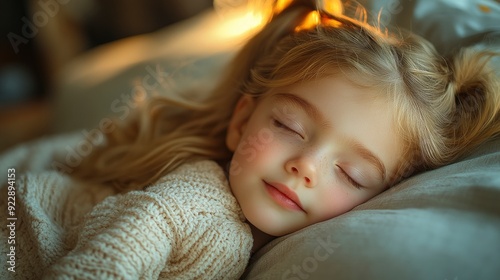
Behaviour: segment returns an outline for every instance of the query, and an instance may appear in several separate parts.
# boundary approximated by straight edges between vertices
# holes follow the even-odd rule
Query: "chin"
[[[288,225],[284,224],[284,219],[273,219],[268,215],[260,216],[260,215],[256,217],[255,216],[247,217],[248,221],[254,226],[261,231],[269,235],[276,237],[283,236],[296,231],[304,227],[305,226],[296,226]]]

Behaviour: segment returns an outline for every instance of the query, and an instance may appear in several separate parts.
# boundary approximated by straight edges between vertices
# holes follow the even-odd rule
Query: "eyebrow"
[[[307,115],[311,117],[314,121],[323,125],[331,127],[331,126],[327,120],[318,108],[304,99],[298,96],[288,93],[277,93],[273,95],[278,99],[282,100],[287,103],[291,103],[305,111]],[[383,182],[387,181],[386,180],[386,169],[379,157],[378,157],[372,152],[355,139],[349,138],[345,140],[347,140],[348,145],[352,147],[362,158],[368,161],[371,165],[375,166],[380,175]]]
[[[379,157],[378,157],[359,142],[354,139],[348,139],[348,143],[359,155],[370,163],[377,168],[378,174],[381,176],[382,182],[386,182],[386,169]]]
[[[274,97],[287,103],[300,108],[305,111],[307,115],[311,117],[315,122],[322,124],[322,126],[330,126],[327,120],[318,108],[302,98],[292,94],[288,93],[275,93]]]

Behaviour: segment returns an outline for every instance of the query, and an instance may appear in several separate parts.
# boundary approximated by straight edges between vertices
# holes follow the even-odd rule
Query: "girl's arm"
[[[250,229],[246,223],[236,200],[232,195],[223,171],[215,162],[203,161],[182,166],[143,191],[133,191],[125,194],[109,197],[96,206],[88,215],[79,235],[78,242],[74,250],[59,260],[46,271],[45,278],[50,279],[74,278],[97,279],[136,279],[140,278],[155,279],[159,277],[173,279],[238,279],[244,270],[249,258],[253,240]]]
[[[166,213],[163,198],[158,193],[144,192],[132,192],[122,195],[110,197],[95,207],[89,215],[79,235],[78,243],[74,250],[64,257],[60,259],[46,271],[44,277],[48,279],[58,279],[70,277],[77,279],[136,279],[140,277],[157,278],[164,267],[171,251],[174,240],[171,230],[171,223]]]

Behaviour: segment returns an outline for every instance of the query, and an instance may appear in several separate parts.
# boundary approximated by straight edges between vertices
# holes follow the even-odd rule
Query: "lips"
[[[297,195],[293,190],[289,188],[285,185],[278,183],[271,182],[271,183],[264,181],[267,191],[275,202],[286,209],[298,211],[303,211],[305,212]]]

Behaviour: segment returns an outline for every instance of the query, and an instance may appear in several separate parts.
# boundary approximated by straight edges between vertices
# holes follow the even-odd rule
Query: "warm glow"
[[[288,7],[293,0],[218,0],[214,0],[214,7],[216,12],[225,22],[224,30],[228,32],[227,36],[236,36],[241,35],[258,27],[260,27],[270,19],[274,14],[278,14]]]
[[[292,1],[293,0],[277,0],[275,5],[274,8],[274,13],[279,13],[285,9],[285,8],[289,6]]]
[[[341,24],[337,21],[324,18],[322,19],[320,13],[317,11],[311,11],[306,17],[302,23],[298,25],[295,29],[296,32],[302,30],[310,29],[318,25],[321,21],[325,24],[331,26],[337,27]],[[343,6],[341,0],[329,0],[327,1],[321,1],[322,5],[320,9],[331,15],[341,16],[343,13]],[[291,2],[289,1],[277,1],[280,2]]]
[[[214,7],[217,13],[224,21],[223,25],[219,31],[227,37],[236,37],[251,33],[264,25],[270,18],[274,14],[278,14],[291,4],[293,0],[248,0],[244,1],[228,0],[214,0]],[[337,26],[341,25],[338,21],[322,18],[318,11],[311,11],[306,17],[303,22],[296,27],[295,31],[310,29],[316,26],[322,21],[326,24],[332,26]],[[339,16],[343,15],[343,6],[341,0],[325,0],[323,1],[318,1],[319,9],[324,11],[329,14]]]
[[[272,11],[270,8],[270,0],[258,1],[248,0],[244,1],[228,0],[214,0],[214,7],[217,14],[222,20],[222,25],[218,31],[224,35],[224,37],[238,37],[250,33],[260,27],[266,22]]]
[[[340,0],[330,0],[326,1],[323,1],[324,5],[323,9],[327,12],[332,15],[341,15],[343,12],[343,6]]]
[[[225,37],[236,37],[242,35],[251,31],[264,24],[264,15],[250,11],[247,11],[243,13],[238,13],[229,18],[225,20],[219,31],[222,35],[223,33]]]
[[[311,11],[306,17],[302,23],[295,28],[295,32],[306,29],[310,29],[318,25],[318,24],[320,20],[320,16],[318,12],[319,11]]]

